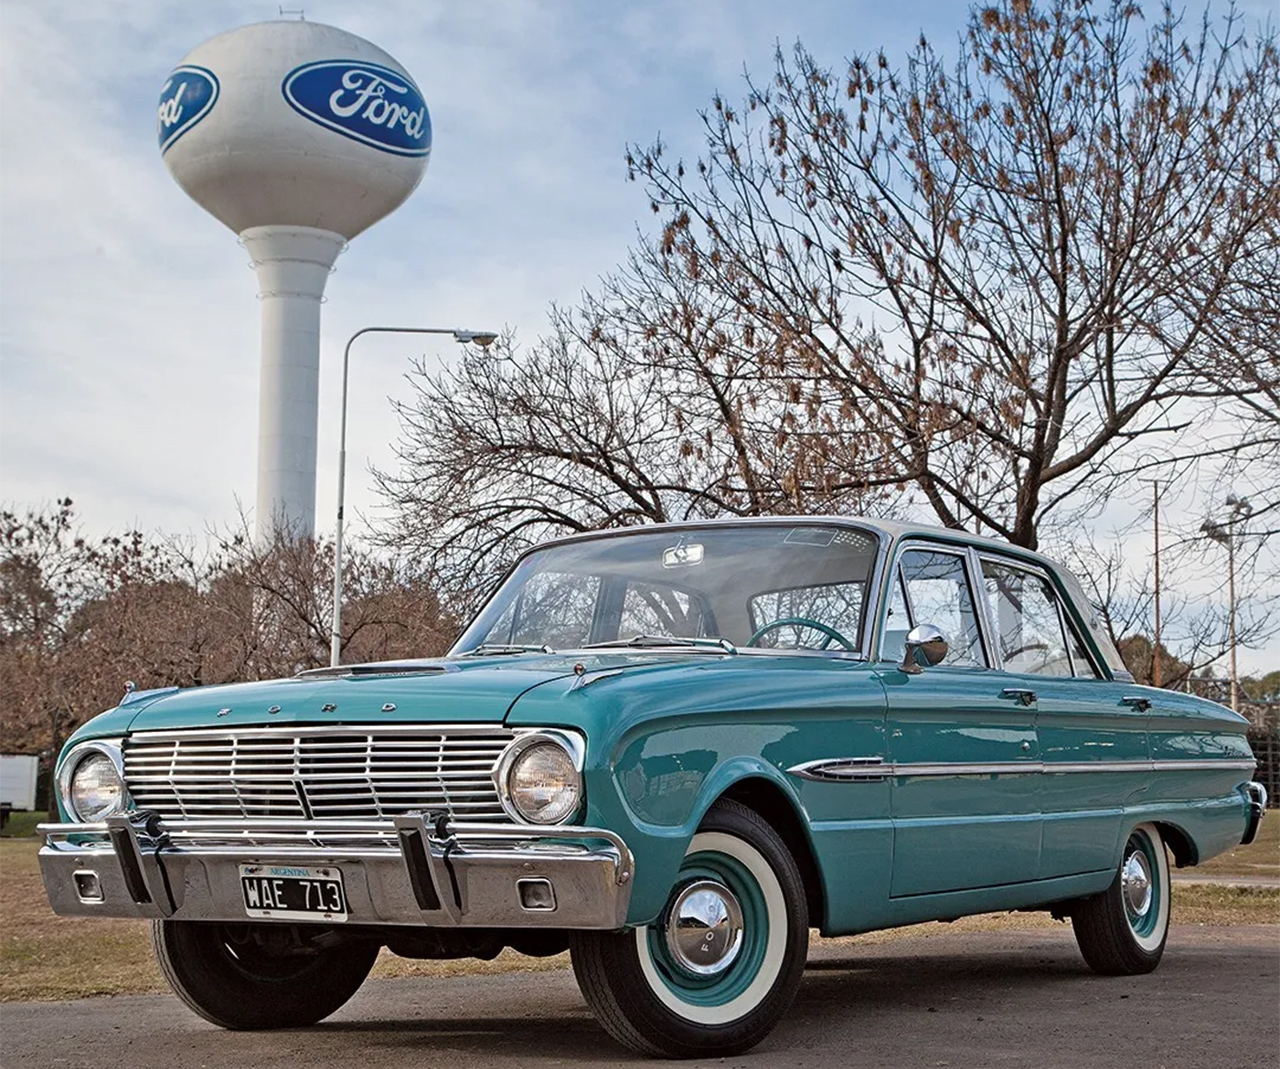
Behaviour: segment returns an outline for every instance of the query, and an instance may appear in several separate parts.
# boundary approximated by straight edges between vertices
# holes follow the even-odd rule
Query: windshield
[[[684,530],[640,531],[557,546],[533,552],[518,565],[451,651],[454,656],[484,648],[514,652],[527,648],[578,649],[613,643],[642,647],[726,640],[735,646],[787,650],[858,650],[862,644],[867,590],[877,552],[877,534],[859,529],[822,525],[753,524]]]

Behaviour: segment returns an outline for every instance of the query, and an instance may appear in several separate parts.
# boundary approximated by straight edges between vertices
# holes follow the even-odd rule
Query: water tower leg
[[[335,232],[299,226],[259,226],[239,234],[258,274],[261,305],[261,362],[257,490],[255,514],[257,541],[262,545],[270,543],[278,531],[299,539],[314,537],[318,411],[320,302],[333,264],[345,245],[345,239]]]

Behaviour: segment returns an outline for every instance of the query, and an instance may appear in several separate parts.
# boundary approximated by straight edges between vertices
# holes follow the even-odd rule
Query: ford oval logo
[[[220,88],[219,81],[212,71],[199,66],[182,65],[172,71],[161,93],[157,114],[157,127],[159,144],[162,154],[180,137],[208,114],[218,99]]]
[[[303,116],[338,133],[380,150],[399,155],[418,157],[429,155],[431,145],[431,125],[425,102],[415,84],[404,75],[376,64],[352,60],[331,60],[306,64],[291,71],[283,80],[282,91],[289,104]]]

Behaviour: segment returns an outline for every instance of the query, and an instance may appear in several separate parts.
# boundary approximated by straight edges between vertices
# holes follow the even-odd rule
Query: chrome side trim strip
[[[910,762],[886,763],[874,756],[824,759],[797,764],[785,770],[800,778],[823,782],[863,782],[882,781],[887,778],[1047,774],[1051,775],[1144,772],[1253,770],[1257,764],[1251,760],[1214,759],[1206,760],[1147,760],[1076,762],[1048,762],[1033,760],[980,763],[914,763]]]
[[[977,763],[900,763],[893,766],[895,778],[906,777],[934,777],[1016,775],[1037,774],[1046,770],[1041,762],[1032,760],[1020,761]]]
[[[880,757],[852,757],[848,758],[822,759],[803,763],[788,768],[787,772],[801,778],[818,781],[839,782],[883,780],[890,766],[885,766]]]

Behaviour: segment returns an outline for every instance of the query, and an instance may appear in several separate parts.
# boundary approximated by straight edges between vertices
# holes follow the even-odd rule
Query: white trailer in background
[[[35,805],[39,761],[38,757],[25,755],[0,755],[0,805],[5,805],[15,810],[34,811]]]

